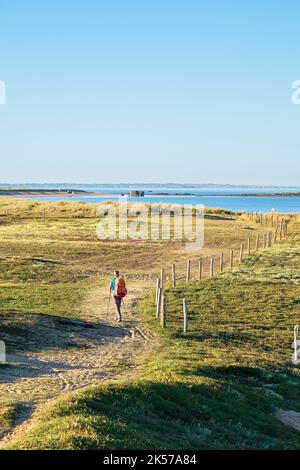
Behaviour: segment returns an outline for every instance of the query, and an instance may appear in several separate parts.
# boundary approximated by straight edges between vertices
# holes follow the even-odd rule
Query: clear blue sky
[[[259,0],[151,1],[54,0],[47,2],[16,0],[12,2],[1,2],[0,17],[0,78],[7,84],[7,104],[0,107],[0,182],[174,182],[299,185],[300,167],[300,106],[291,105],[291,82],[300,78],[300,1]]]

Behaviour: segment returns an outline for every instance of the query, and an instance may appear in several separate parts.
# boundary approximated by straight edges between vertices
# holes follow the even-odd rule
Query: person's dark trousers
[[[121,308],[122,298],[114,296],[114,298],[115,302],[118,315],[120,322],[122,319]]]

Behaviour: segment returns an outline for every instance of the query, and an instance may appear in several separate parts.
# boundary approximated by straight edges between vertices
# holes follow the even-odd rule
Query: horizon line
[[[63,182],[47,182],[42,182],[0,182],[0,188],[7,186],[32,186],[43,185],[68,186],[72,185],[79,186],[136,186],[140,185],[153,187],[154,186],[173,186],[177,187],[181,186],[188,187],[201,187],[205,186],[216,187],[252,187],[287,188],[296,188],[300,187],[296,185],[289,185],[267,184],[244,184],[222,183],[185,183],[163,182],[162,183],[156,182],[149,183],[135,182],[124,182],[118,183],[114,182],[108,183],[95,183]]]

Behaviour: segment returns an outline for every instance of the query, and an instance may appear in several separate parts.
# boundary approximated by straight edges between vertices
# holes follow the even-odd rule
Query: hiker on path
[[[117,320],[115,321],[121,322],[122,320],[122,313],[121,311],[122,301],[127,294],[127,290],[125,281],[123,277],[121,276],[119,271],[115,271],[114,273],[114,277],[110,279],[110,295],[113,294],[114,299],[116,306],[117,315],[115,319]]]

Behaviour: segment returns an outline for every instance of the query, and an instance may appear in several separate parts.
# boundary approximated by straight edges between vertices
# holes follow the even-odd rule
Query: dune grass
[[[102,203],[96,204],[92,204],[84,202],[74,201],[71,198],[67,201],[51,201],[53,202],[39,200],[0,196],[0,217],[34,218],[63,218],[67,219],[74,218],[97,218],[97,208],[103,204],[108,203],[115,204],[115,202],[108,199]],[[231,211],[220,208],[205,208],[205,212],[208,214],[220,214],[229,216],[234,214]],[[165,207],[175,211],[179,204],[165,203],[153,203],[151,207]],[[142,200],[141,202],[137,203],[129,202],[129,207],[132,209],[138,210],[142,207],[146,207]],[[149,202],[145,204],[149,206]]]
[[[148,359],[138,379],[90,387],[78,392],[70,394],[43,407],[37,414],[28,430],[8,446],[14,449],[206,449],[299,449],[300,433],[279,422],[273,415],[277,410],[294,410],[300,412],[300,375],[298,367],[293,365],[291,359],[292,351],[293,327],[299,320],[300,289],[299,220],[291,222],[289,240],[252,256],[232,272],[219,275],[213,280],[183,284],[167,289],[167,328],[162,331],[154,317],[154,292],[149,293],[141,309],[141,315],[161,338],[161,349]],[[182,312],[181,303],[183,297],[187,298],[190,312],[189,333],[182,333]]]

